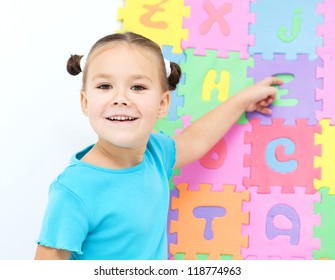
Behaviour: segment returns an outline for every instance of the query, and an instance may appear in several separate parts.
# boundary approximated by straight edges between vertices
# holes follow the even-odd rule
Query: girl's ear
[[[88,115],[88,105],[87,96],[85,91],[81,91],[80,94],[80,99],[82,111],[87,117]]]
[[[170,91],[167,91],[163,93],[161,98],[160,105],[158,112],[158,118],[163,118],[167,113],[169,109],[170,103]]]

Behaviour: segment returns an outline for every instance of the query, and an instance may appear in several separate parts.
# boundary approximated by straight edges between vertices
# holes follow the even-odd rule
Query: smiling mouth
[[[134,121],[138,119],[138,118],[133,117],[129,116],[120,115],[116,116],[113,116],[105,118],[110,121],[119,122],[125,122]]]

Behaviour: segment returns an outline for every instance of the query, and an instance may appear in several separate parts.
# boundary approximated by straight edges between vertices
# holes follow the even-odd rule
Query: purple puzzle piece
[[[314,112],[322,110],[322,100],[316,100],[316,91],[318,88],[322,88],[322,79],[316,79],[316,72],[318,67],[322,66],[322,60],[319,58],[313,60],[309,60],[307,55],[304,54],[298,55],[297,60],[286,60],[284,55],[280,54],[276,54],[273,60],[263,60],[261,55],[254,55],[254,67],[249,69],[249,76],[254,78],[255,82],[259,81],[268,76],[287,74],[292,75],[293,79],[279,87],[278,91],[287,90],[286,94],[279,97],[283,103],[289,100],[293,101],[296,100],[296,104],[292,106],[273,106],[272,117],[285,119],[285,125],[294,125],[296,119],[300,118],[304,119],[308,119],[308,125],[314,125],[318,122]],[[257,112],[247,113],[247,119],[260,118],[261,120],[261,124],[271,124],[271,118]]]

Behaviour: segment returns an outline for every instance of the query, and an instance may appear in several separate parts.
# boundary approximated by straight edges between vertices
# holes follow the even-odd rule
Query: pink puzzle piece
[[[242,231],[242,235],[249,235],[249,248],[242,248],[242,254],[245,259],[313,259],[312,251],[320,248],[320,238],[313,238],[314,234],[314,227],[320,226],[320,215],[314,215],[314,203],[320,202],[321,198],[320,193],[317,192],[312,195],[304,193],[303,189],[296,187],[293,194],[282,194],[278,188],[272,188],[270,194],[259,194],[256,187],[252,187],[248,189],[250,192],[250,201],[243,204],[243,211],[248,211],[250,219],[248,226],[243,226]]]
[[[293,187],[299,186],[305,188],[306,193],[314,193],[316,190],[313,183],[315,178],[320,178],[320,168],[314,168],[314,157],[321,154],[321,145],[315,145],[314,137],[316,133],[321,133],[322,129],[320,125],[314,126],[307,126],[307,120],[302,119],[296,120],[296,124],[291,126],[284,125],[284,119],[272,119],[272,125],[260,125],[260,119],[254,119],[250,121],[253,128],[251,132],[246,131],[245,140],[245,144],[251,144],[251,154],[245,156],[244,165],[250,167],[250,176],[244,179],[244,187],[259,186],[259,193],[269,193],[271,185],[281,187],[283,193],[289,193],[293,192]]]
[[[197,1],[185,0],[185,6],[190,6],[191,14],[189,19],[184,18],[184,27],[189,29],[188,40],[181,41],[183,49],[190,48],[195,48],[195,54],[200,55],[206,55],[205,51],[209,49],[218,50],[218,57],[228,57],[228,52],[240,52],[240,56],[244,59],[249,57],[248,46],[254,44],[254,36],[249,34],[249,23],[255,23],[255,14],[249,13],[249,3],[255,0],[245,1],[238,1],[228,0],[224,1],[218,0],[211,0]]]
[[[245,131],[250,129],[250,124],[240,125],[235,124],[231,129],[203,158],[188,165],[181,168],[179,176],[174,176],[174,184],[179,185],[177,184],[185,183],[189,184],[188,190],[199,190],[199,184],[212,184],[212,191],[222,191],[222,184],[230,184],[236,186],[236,191],[242,191],[246,188],[243,187],[243,176],[249,176],[248,168],[243,167],[243,159],[245,153],[250,153],[250,148],[248,145],[244,145],[244,135]],[[191,116],[183,116],[182,119],[184,124],[184,128],[189,125]]]
[[[323,68],[317,68],[317,78],[323,78],[323,89],[316,89],[316,99],[323,100],[323,107],[322,111],[316,111],[316,119],[321,120],[325,118],[330,119],[330,124],[335,126],[335,112],[334,108],[335,100],[335,81],[334,77],[335,69],[335,58],[328,54],[324,54],[323,57],[324,63]]]
[[[318,47],[317,50],[318,55],[322,57],[326,54],[331,55],[334,60],[335,58],[335,34],[334,30],[335,22],[335,1],[333,0],[324,0],[324,3],[318,3],[317,11],[319,14],[323,14],[324,18],[324,22],[323,25],[319,25],[317,29],[317,35],[319,36],[323,36],[323,45],[322,47]]]

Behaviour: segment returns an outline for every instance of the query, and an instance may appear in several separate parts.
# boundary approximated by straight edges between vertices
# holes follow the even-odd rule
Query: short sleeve
[[[172,176],[173,172],[173,168],[175,164],[176,158],[176,151],[175,142],[173,139],[162,132],[158,133],[152,133],[149,142],[150,144],[156,151],[160,156],[162,160],[162,162],[166,171],[167,177],[169,178]]]
[[[62,249],[82,254],[82,244],[86,237],[90,226],[90,216],[88,210],[79,198],[75,194],[65,187],[57,183],[54,183],[50,186],[48,204],[45,212],[40,235],[37,241],[37,244],[58,249]]]

